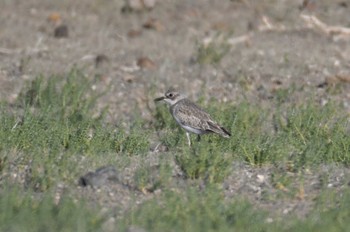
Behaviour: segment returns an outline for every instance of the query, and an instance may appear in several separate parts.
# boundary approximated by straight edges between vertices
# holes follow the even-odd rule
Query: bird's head
[[[170,88],[164,95],[164,96],[154,99],[154,101],[161,101],[163,100],[170,105],[176,104],[178,101],[184,98],[176,89],[172,88]]]

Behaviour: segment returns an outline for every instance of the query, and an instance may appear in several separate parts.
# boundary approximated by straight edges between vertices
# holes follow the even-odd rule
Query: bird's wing
[[[184,99],[186,104],[178,104],[174,106],[174,114],[176,114],[180,123],[184,125],[194,127],[192,128],[204,130],[208,129],[207,121],[212,121],[212,120],[209,114],[199,107],[190,101],[186,99]]]
[[[186,104],[179,104],[172,109],[177,112],[173,112],[178,116],[178,119],[182,125],[189,126],[195,129],[196,129],[213,132],[221,135],[224,137],[229,137],[231,136],[230,132],[223,127],[218,124],[215,120],[213,120],[209,114],[195,104],[190,101],[186,99],[184,99]],[[186,107],[189,106],[191,107]]]

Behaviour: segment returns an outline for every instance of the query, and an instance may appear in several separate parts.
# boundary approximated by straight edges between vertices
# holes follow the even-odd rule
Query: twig
[[[305,15],[303,14],[299,16],[310,26],[308,27],[313,27],[317,28],[326,33],[331,35],[340,34],[346,35],[350,35],[350,28],[346,27],[338,26],[331,26],[326,24],[313,15]]]
[[[261,18],[263,23],[265,27],[262,27],[261,30],[263,30],[263,28],[270,30],[274,28],[274,27],[270,22],[270,21],[267,16],[263,15]]]
[[[293,30],[310,29],[317,28],[328,35],[335,36],[335,39],[342,39],[349,38],[350,34],[350,28],[346,27],[338,26],[331,26],[326,24],[313,15],[309,15],[301,14],[300,16],[308,25],[296,28],[288,28],[283,25],[274,25],[269,18],[265,15],[261,16],[262,25],[258,27],[258,31],[280,31],[280,32],[289,30]],[[230,45],[235,45],[240,43],[249,42],[255,34],[253,31],[244,35],[236,37],[230,38],[226,41]],[[205,45],[211,42],[214,39],[211,37],[204,39],[203,44]]]
[[[259,26],[259,31],[285,31],[286,29],[287,28],[283,25],[276,25],[272,24],[270,20],[266,15],[262,15],[261,18],[261,22],[262,20],[263,25]]]
[[[240,43],[249,42],[251,37],[251,34],[248,34],[244,35],[236,37],[231,38],[227,40],[227,43],[230,45],[234,45]]]

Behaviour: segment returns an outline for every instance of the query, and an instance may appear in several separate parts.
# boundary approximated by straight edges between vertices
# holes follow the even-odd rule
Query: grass
[[[321,194],[317,199],[317,203],[313,211],[309,214],[305,220],[295,219],[291,219],[291,224],[285,231],[324,231],[329,231],[333,232],[342,231],[348,231],[350,228],[350,224],[347,219],[350,215],[349,207],[350,205],[350,193],[347,189],[347,191],[341,195],[335,193],[330,191],[326,191]],[[328,206],[331,205],[331,207]]]
[[[208,148],[207,146],[199,145],[195,145],[191,148],[186,148],[181,152],[176,153],[175,159],[180,168],[184,171],[186,178],[195,179],[203,179],[211,183],[222,182],[229,173],[230,169],[230,164],[232,164],[228,161],[233,159],[227,154],[222,154],[217,151],[212,147]]]
[[[317,198],[315,206],[305,218],[299,218],[292,215],[282,217],[272,220],[267,212],[263,210],[259,210],[246,200],[244,198],[236,197],[224,200],[223,195],[221,190],[211,186],[204,191],[194,188],[188,189],[179,193],[168,191],[159,199],[150,200],[142,205],[136,210],[131,211],[117,222],[121,231],[126,231],[129,225],[133,225],[151,231],[247,231],[251,232],[256,231],[317,231],[346,231],[350,229],[349,216],[350,193],[347,189],[342,195],[333,191],[326,191]]]
[[[40,195],[30,192],[23,194],[19,189],[13,188],[2,188],[0,195],[0,231],[78,231],[82,232],[87,231],[99,231],[103,221],[96,211],[90,208],[85,204],[81,202],[73,202],[69,197],[63,197],[58,204],[55,204],[52,196],[48,194]]]
[[[30,83],[20,96],[17,107],[24,113],[10,112],[7,106],[2,106],[0,120],[3,125],[0,130],[0,142],[1,160],[15,159],[13,153],[20,154],[17,158],[24,165],[31,165],[31,175],[27,183],[40,192],[49,188],[56,182],[62,180],[73,182],[72,173],[77,174],[75,170],[79,161],[78,157],[82,154],[91,158],[104,154],[117,153],[121,155],[138,154],[148,151],[149,146],[146,134],[133,132],[141,125],[133,125],[130,134],[126,133],[124,128],[106,125],[103,121],[105,111],[96,117],[91,117],[92,112],[99,95],[90,89],[91,83],[84,75],[77,70],[73,70],[67,77],[52,77],[45,81],[41,76]]]
[[[311,101],[293,105],[286,99],[294,90],[278,93],[272,110],[245,101],[234,105],[213,102],[207,110],[233,134],[229,140],[215,135],[205,135],[199,143],[192,135],[193,147],[188,147],[184,131],[177,126],[164,105],[158,105],[154,113],[154,119],[152,123],[138,119],[127,128],[107,123],[104,117],[108,109],[104,109],[98,115],[95,108],[101,94],[91,89],[92,82],[78,70],[73,70],[65,76],[39,77],[24,88],[15,104],[11,106],[1,102],[0,109],[0,184],[0,231],[21,231],[29,226],[34,231],[47,230],[48,226],[54,231],[98,231],[106,218],[99,217],[99,213],[82,202],[78,202],[66,195],[58,205],[54,201],[53,189],[59,183],[74,187],[80,175],[104,165],[121,165],[120,162],[130,163],[137,156],[141,161],[150,154],[150,138],[160,130],[166,134],[159,140],[170,149],[160,160],[158,165],[152,166],[146,162],[133,171],[136,191],[152,192],[161,191],[154,198],[140,205],[136,204],[120,217],[115,226],[124,231],[132,224],[151,231],[251,231],[346,231],[349,227],[348,218],[349,192],[324,191],[326,184],[322,185],[321,195],[316,196],[315,206],[304,220],[291,216],[283,217],[288,223],[277,221],[269,222],[270,212],[263,211],[240,195],[226,200],[222,187],[223,182],[232,172],[233,162],[242,162],[253,168],[266,166],[282,167],[270,175],[272,184],[277,191],[286,188],[293,190],[287,194],[275,195],[286,200],[294,200],[298,188],[294,186],[296,181],[302,183],[304,170],[332,163],[344,167],[349,165],[350,157],[349,118],[341,107],[331,102],[322,107]],[[184,174],[181,178],[185,185],[175,185],[170,162],[175,162]],[[13,181],[8,173],[23,177],[20,182]],[[301,177],[296,180],[285,173],[297,173]],[[274,196],[264,196],[272,201]]]
[[[160,165],[150,166],[146,164],[141,165],[135,172],[134,177],[134,181],[137,189],[145,193],[149,192],[153,192],[158,189],[161,189],[166,188],[171,185],[171,175],[172,177],[170,165],[165,162],[164,162]]]
[[[214,187],[204,192],[198,191],[199,189],[191,188],[181,193],[171,192],[166,192],[162,198],[149,201],[142,205],[139,209],[128,214],[120,222],[122,232],[130,225],[137,225],[149,231],[231,231],[235,228],[246,228],[239,231],[262,231],[265,217],[264,214],[254,211],[252,206],[246,201],[225,203],[220,190]],[[251,223],[251,218],[254,218],[254,224]]]
[[[197,62],[202,65],[207,64],[216,65],[220,63],[221,61],[227,54],[230,50],[230,45],[226,42],[227,36],[220,35],[216,35],[210,42],[206,43],[199,43],[196,48],[196,52],[195,56],[196,58],[196,62]]]

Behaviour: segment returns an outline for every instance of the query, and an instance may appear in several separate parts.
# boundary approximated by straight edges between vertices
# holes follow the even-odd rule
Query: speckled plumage
[[[212,119],[210,115],[194,103],[180,94],[174,89],[171,89],[166,92],[164,97],[157,98],[155,101],[159,101],[163,100],[167,102],[170,106],[170,112],[176,121],[181,127],[185,129],[188,140],[189,145],[191,144],[188,132],[194,133],[198,135],[205,134],[210,132],[218,134],[228,139],[231,135],[228,131]]]

